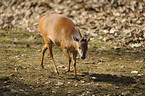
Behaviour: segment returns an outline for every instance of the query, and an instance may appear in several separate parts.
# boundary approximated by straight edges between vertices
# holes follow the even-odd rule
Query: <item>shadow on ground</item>
[[[81,74],[81,78],[86,78],[84,77],[89,76],[90,80],[94,82],[105,82],[118,85],[123,84],[123,85],[127,85],[136,83],[136,80],[134,78],[127,76],[120,76],[108,74],[98,74],[92,73],[91,75],[87,75],[90,73],[84,72],[82,76]]]

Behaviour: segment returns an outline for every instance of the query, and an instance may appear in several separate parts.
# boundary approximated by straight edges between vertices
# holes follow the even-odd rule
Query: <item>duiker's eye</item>
[[[81,49],[80,46],[79,49]]]

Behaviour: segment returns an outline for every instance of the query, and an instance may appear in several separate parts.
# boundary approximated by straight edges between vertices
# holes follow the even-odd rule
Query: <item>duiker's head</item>
[[[81,59],[85,59],[88,47],[88,40],[89,42],[90,38],[85,39],[87,38],[83,37],[80,39],[79,39],[75,37],[73,37],[74,41],[77,41],[78,45],[77,43],[78,47],[78,51],[81,57]]]

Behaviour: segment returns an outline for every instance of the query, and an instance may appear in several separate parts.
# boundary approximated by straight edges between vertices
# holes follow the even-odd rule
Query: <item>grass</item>
[[[145,86],[145,67],[144,62],[145,52],[138,52],[130,50],[126,51],[124,48],[118,51],[111,49],[115,42],[103,42],[99,40],[95,37],[89,42],[89,48],[86,60],[81,60],[77,57],[77,72],[79,81],[73,80],[73,69],[71,65],[71,72],[65,73],[67,66],[67,60],[59,47],[54,46],[53,51],[56,64],[61,75],[56,75],[54,71],[53,65],[50,59],[48,54],[45,54],[45,58],[44,63],[46,71],[40,68],[40,64],[41,48],[44,43],[43,39],[39,33],[40,32],[30,32],[19,30],[14,31],[10,30],[0,30],[0,62],[1,60],[0,67],[0,94],[3,96],[7,95],[16,96],[14,95],[21,96],[19,95],[25,96],[42,95],[46,96],[51,95],[58,96],[72,95],[70,96],[81,95],[79,96],[88,95],[93,95],[91,96],[100,95],[98,96],[107,95],[126,95],[130,96],[135,95],[140,96],[144,96],[145,94],[144,90]],[[133,71],[137,71],[139,73],[130,73]]]

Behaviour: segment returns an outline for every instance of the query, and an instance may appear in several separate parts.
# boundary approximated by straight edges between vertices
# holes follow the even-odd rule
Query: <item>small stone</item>
[[[125,66],[121,66],[120,68],[123,69],[121,68],[125,68]]]
[[[131,73],[136,73],[137,75],[138,71],[131,71]]]
[[[92,77],[92,79],[96,79],[96,77]]]

